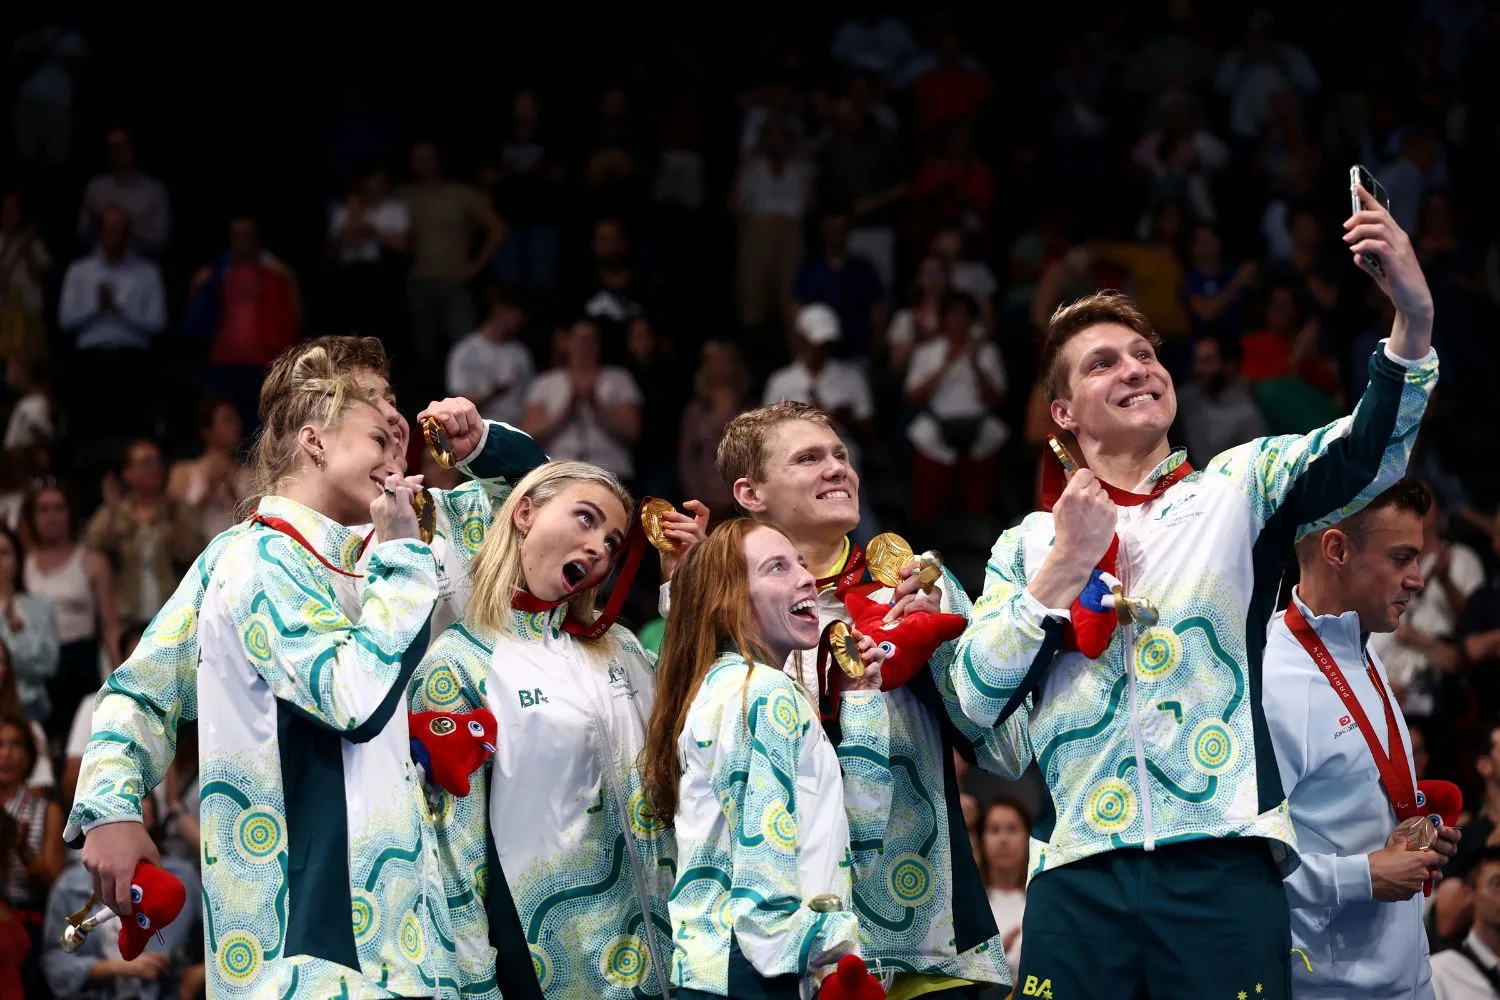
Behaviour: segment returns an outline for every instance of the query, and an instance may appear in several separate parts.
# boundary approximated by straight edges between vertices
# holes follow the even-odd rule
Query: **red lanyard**
[[[615,623],[629,594],[638,568],[644,554],[647,541],[639,512],[652,498],[644,497],[636,511],[623,545],[624,560],[617,579],[604,609],[592,623],[585,624],[566,618],[561,628],[570,634],[591,640],[599,638]],[[512,597],[512,608],[531,613],[540,613],[552,610],[569,601],[573,595],[567,595],[556,601],[544,601],[522,590]]]
[[[1344,676],[1332,658],[1326,646],[1307,621],[1294,600],[1288,607],[1285,617],[1287,625],[1326,677],[1365,738],[1390,802],[1400,821],[1422,813],[1417,803],[1411,769],[1393,707],[1381,678],[1369,656],[1365,656],[1368,676],[1383,702],[1387,732],[1388,754],[1382,747],[1367,716]]]
[[[850,550],[842,570],[828,577],[816,579],[816,587],[820,591],[832,585],[838,593],[861,582],[865,567],[865,554],[861,546],[850,541]]]
[[[279,517],[256,514],[251,520],[286,535],[310,552],[320,563],[333,572],[350,578],[359,578],[362,574],[344,570],[334,565],[325,557],[289,522]],[[362,541],[356,553],[356,558],[368,543],[370,535]]]
[[[1159,497],[1178,482],[1194,471],[1190,463],[1184,460],[1178,466],[1155,481],[1147,493],[1137,493],[1117,487],[1102,480],[1098,480],[1116,506],[1137,506]],[[1059,461],[1044,459],[1042,490],[1042,505],[1044,510],[1050,511],[1066,485],[1066,479]]]

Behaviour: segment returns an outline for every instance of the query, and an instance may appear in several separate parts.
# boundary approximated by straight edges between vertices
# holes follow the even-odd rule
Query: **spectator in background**
[[[27,219],[18,192],[7,192],[0,204],[0,356],[17,356],[32,357],[45,355],[48,349],[47,336],[43,316],[43,290],[52,266],[52,259],[38,235],[35,223]]]
[[[328,233],[329,248],[335,258],[334,295],[338,329],[353,333],[391,338],[401,330],[399,297],[395,290],[404,276],[406,257],[410,247],[411,223],[407,202],[391,194],[388,171],[379,160],[362,167],[344,201],[332,210]]]
[[[691,396],[691,382],[683,368],[676,362],[672,343],[661,335],[648,317],[640,315],[631,322],[626,335],[625,368],[637,386],[650,387],[641,400],[641,427],[635,442],[633,462],[639,495],[675,496],[679,491],[673,452],[665,445],[676,437],[680,415]]]
[[[896,16],[882,9],[883,5],[869,0],[853,4],[854,9],[836,28],[829,53],[836,64],[847,70],[862,70],[878,74],[892,84],[905,73],[909,64],[918,54],[917,46],[905,24]]]
[[[59,636],[55,612],[47,597],[27,593],[22,572],[25,553],[18,535],[8,528],[0,528],[0,641],[6,646],[10,667],[16,677],[16,686],[27,714],[32,720],[45,724],[48,720],[52,707],[48,694],[48,684],[57,673],[59,662]]]
[[[413,368],[420,378],[436,382],[450,346],[475,328],[475,311],[469,284],[488,264],[504,238],[504,223],[477,189],[444,177],[439,151],[433,142],[425,140],[413,144],[411,155],[413,182],[397,192],[410,213],[412,241],[412,265],[407,284],[414,347]],[[475,235],[483,233],[483,240],[478,252],[471,257],[470,248]]]
[[[971,298],[960,293],[952,293],[943,305],[941,336],[925,342],[914,351],[905,382],[905,402],[920,411],[907,428],[907,436],[913,447],[913,517],[921,523],[947,513],[956,477],[964,509],[973,516],[986,516],[991,510],[1000,473],[998,454],[1010,437],[1010,430],[998,415],[1006,394],[1006,375],[998,347],[982,335],[974,337],[978,312]]]
[[[820,205],[850,205],[852,226],[849,239],[850,252],[873,262],[884,286],[892,287],[895,277],[897,205],[908,191],[894,137],[878,126],[871,115],[848,96],[837,98],[831,109],[832,133],[817,155],[817,175]],[[801,256],[800,247],[794,259]]]
[[[15,151],[22,162],[40,166],[55,166],[65,164],[69,157],[73,126],[74,77],[89,52],[85,36],[50,10],[43,23],[18,36],[13,51],[13,71],[21,81],[17,91],[14,122]]]
[[[252,473],[239,459],[243,436],[243,426],[237,407],[228,397],[209,396],[199,401],[196,427],[203,449],[199,457],[175,462],[169,471],[166,490],[169,499],[177,503],[197,535],[205,541],[212,539],[239,520],[239,506],[252,495]]]
[[[83,544],[109,557],[114,570],[117,613],[122,623],[148,623],[176,585],[184,568],[198,555],[203,543],[179,504],[164,494],[165,476],[160,448],[151,440],[137,440],[127,448],[122,469],[124,490],[112,472],[106,475],[103,490],[104,502],[87,525]]]
[[[1294,288],[1284,283],[1270,287],[1265,312],[1265,328],[1242,337],[1243,364],[1241,370],[1273,434],[1304,433],[1338,418],[1341,381],[1337,365],[1322,356],[1320,341],[1321,328],[1316,319],[1303,320],[1302,307]]]
[[[1463,884],[1472,899],[1473,926],[1457,946],[1431,956],[1432,986],[1436,1000],[1500,1000],[1500,847],[1485,845],[1477,852],[1472,866],[1463,877]]]
[[[984,812],[980,822],[980,869],[1005,952],[1007,964],[1013,975],[1020,967],[1020,961],[1031,820],[1024,806],[1016,800],[1003,796],[991,802]]]
[[[1182,298],[1185,273],[1181,253],[1188,220],[1184,206],[1176,201],[1164,201],[1157,206],[1152,217],[1149,238],[1139,243],[1102,243],[1094,246],[1094,252],[1105,261],[1124,268],[1128,274],[1132,293],[1155,330],[1164,340],[1160,353],[1164,364],[1176,373],[1183,370],[1186,360],[1186,343],[1190,322]]]
[[[42,726],[35,720],[29,720],[29,730],[36,746],[41,750],[25,782],[26,788],[40,797],[55,797],[56,778],[51,758],[47,751],[48,743],[46,734]],[[0,641],[0,718],[29,717],[20,696],[16,676],[11,664],[9,648]],[[8,870],[0,867],[0,874]]]
[[[738,349],[729,341],[709,341],[704,344],[694,382],[695,394],[683,411],[678,439],[678,475],[684,496],[699,499],[710,510],[710,524],[716,524],[734,514],[734,498],[718,472],[716,461],[717,448],[725,426],[737,415],[749,408],[748,376]]]
[[[580,287],[581,294],[577,296],[580,312],[592,321],[599,331],[606,359],[617,360],[623,358],[625,337],[629,325],[636,317],[650,314],[654,300],[649,277],[638,269],[632,259],[630,243],[623,223],[618,218],[603,218],[594,225],[591,244],[592,258],[591,273]]]
[[[896,313],[892,319],[886,337],[890,373],[903,380],[914,349],[941,334],[943,306],[950,293],[948,267],[944,260],[930,253],[919,264],[913,285],[912,304]],[[984,330],[980,324],[978,332],[982,337]]]
[[[798,267],[793,283],[791,307],[796,311],[789,319],[788,328],[796,328],[799,310],[810,304],[820,303],[830,308],[838,317],[837,337],[843,357],[867,359],[874,344],[874,330],[885,330],[887,309],[884,290],[874,266],[864,258],[851,254],[848,249],[849,217],[844,209],[831,209],[823,213],[820,226],[822,239],[821,253],[807,256]]]
[[[57,879],[47,900],[42,938],[42,964],[47,984],[60,1000],[191,1000],[204,994],[203,963],[190,961],[188,955],[195,952],[202,925],[202,892],[195,867],[163,850],[160,861],[163,869],[183,882],[187,900],[180,914],[148,941],[144,952],[134,960],[127,961],[119,954],[118,931],[107,926],[87,936],[76,952],[63,952],[60,943],[68,915],[86,905],[93,889],[93,878],[79,859],[70,862]],[[155,804],[149,795],[142,800],[142,821],[160,848],[162,842]]]
[[[628,483],[636,475],[631,450],[642,429],[642,392],[628,371],[621,367],[601,364],[600,330],[590,319],[579,319],[561,340],[561,364],[536,376],[528,388],[522,429],[538,442],[552,460],[577,460],[601,466]]]
[[[960,34],[952,25],[942,25],[936,34],[931,55],[913,63],[916,74],[912,94],[918,128],[928,135],[935,135],[942,128],[956,122],[974,122],[981,117],[992,95],[989,76],[982,66],[964,51]]]
[[[201,859],[200,784],[197,723],[191,723],[179,727],[177,749],[162,786],[165,816],[160,844],[163,856],[171,856],[197,869]]]
[[[1220,233],[1212,224],[1201,222],[1193,227],[1189,266],[1184,276],[1183,294],[1188,310],[1191,335],[1194,339],[1214,335],[1237,338],[1244,329],[1244,297],[1257,279],[1260,267],[1256,261],[1246,261],[1230,275],[1223,261],[1223,242]]]
[[[168,248],[172,233],[172,218],[167,188],[160,180],[141,173],[137,164],[134,136],[125,128],[114,128],[107,134],[105,142],[110,171],[94,176],[85,188],[77,229],[79,241],[92,243],[101,227],[103,214],[110,206],[120,206],[129,215],[132,226],[133,248],[147,256],[158,259]]]
[[[66,272],[58,308],[58,325],[76,349],[69,359],[69,411],[75,426],[88,429],[101,428],[125,434],[150,431],[150,395],[158,381],[151,370],[150,348],[167,321],[164,287],[157,266],[130,251],[131,221],[125,210],[113,205],[102,212],[96,250],[70,264]],[[126,386],[147,399],[147,406],[119,406],[119,387]]]
[[[263,246],[256,218],[238,215],[229,222],[229,249],[213,264],[201,268],[193,279],[187,320],[184,324],[186,335],[212,338],[206,382],[211,391],[229,398],[238,409],[245,427],[253,434],[259,425],[259,393],[268,365],[287,347],[296,341],[301,321],[302,306],[296,278],[281,260]]]
[[[980,319],[987,333],[993,337],[997,331],[994,308],[994,298],[999,286],[980,243],[974,235],[955,227],[939,231],[933,238],[928,253],[937,257],[946,265],[952,290],[969,295],[978,306]]]
[[[1177,421],[1185,440],[1189,461],[1199,468],[1206,468],[1211,459],[1234,447],[1267,434],[1266,422],[1250,393],[1239,379],[1237,365],[1233,354],[1226,358],[1226,340],[1210,335],[1198,340],[1192,348],[1192,380],[1177,386],[1178,413]]]
[[[23,967],[23,978],[30,984],[36,984],[43,948],[43,925],[48,891],[64,867],[64,848],[62,837],[64,814],[60,804],[28,792],[25,783],[41,754],[42,748],[36,743],[28,720],[23,716],[0,717],[0,805],[18,830],[11,865],[5,881],[5,895],[16,917],[31,936],[32,946],[30,957]],[[29,989],[27,996],[39,995]]]
[[[73,509],[68,495],[56,485],[42,487],[29,495],[23,509],[22,522],[31,542],[23,564],[22,579],[27,593],[49,600],[54,610],[59,643],[58,669],[47,690],[53,709],[49,717],[49,734],[61,736],[75,706],[82,700],[90,700],[102,682],[101,657],[111,667],[120,661],[120,622],[115,599],[113,573],[105,556],[79,543],[75,537]]]
[[[491,284],[486,290],[488,309],[486,317],[479,327],[456,344],[447,359],[447,390],[449,395],[466,397],[476,405],[482,417],[518,426],[523,422],[528,387],[535,373],[534,361],[526,347],[517,341],[526,319],[520,300],[511,289]]]
[[[1251,16],[1241,46],[1224,55],[1215,78],[1215,88],[1230,102],[1230,127],[1234,136],[1243,142],[1254,140],[1259,136],[1269,114],[1272,95],[1281,88],[1291,88],[1307,96],[1318,92],[1320,80],[1311,60],[1301,48],[1278,39],[1271,34],[1273,18],[1269,10],[1260,9]]]
[[[912,240],[917,245],[926,244],[936,232],[954,227],[983,245],[989,228],[993,203],[993,183],[990,168],[974,150],[972,129],[966,122],[958,121],[945,126],[939,146],[917,171],[912,181],[910,193],[913,227]]]
[[[1424,122],[1416,122],[1400,132],[1399,154],[1395,159],[1380,166],[1376,174],[1390,197],[1392,215],[1407,232],[1416,233],[1426,194],[1432,190],[1445,187],[1449,182],[1446,158],[1440,139],[1433,127]]]
[[[812,198],[813,169],[794,142],[783,117],[775,116],[765,119],[758,144],[744,157],[732,186],[731,206],[738,228],[737,290],[740,326],[745,332],[761,331],[769,318],[786,315],[798,262],[803,256],[803,219]]]
[[[496,210],[505,221],[507,230],[496,259],[495,274],[501,283],[531,291],[550,291],[556,283],[556,268],[566,196],[567,168],[553,134],[549,134],[536,89],[524,88],[515,95],[508,127],[499,147],[497,160],[486,174]]]
[[[48,451],[54,443],[53,404],[50,379],[45,362],[20,354],[10,356],[5,366],[5,383],[18,397],[7,423],[2,447],[7,451],[18,449]]]

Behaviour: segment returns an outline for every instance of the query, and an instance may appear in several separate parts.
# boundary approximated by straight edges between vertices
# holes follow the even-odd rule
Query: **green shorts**
[[[1021,967],[1014,975],[1015,1000],[1145,1000],[1290,1000],[1290,914],[1281,875],[1263,838],[1188,841],[1148,851],[1124,848],[1074,862],[1035,876],[1028,888],[1024,915]]]

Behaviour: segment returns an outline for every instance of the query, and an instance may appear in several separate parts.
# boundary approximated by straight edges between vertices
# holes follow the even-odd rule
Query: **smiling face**
[[[572,594],[600,586],[607,578],[625,539],[628,522],[626,511],[615,493],[600,483],[577,482],[564,487],[548,502],[539,506],[529,497],[522,497],[513,514],[513,524],[522,535],[521,562],[526,591],[546,602],[561,600]]]
[[[1062,347],[1061,363],[1070,395],[1051,402],[1052,417],[1060,427],[1075,434],[1081,443],[1096,442],[1108,449],[1149,448],[1164,438],[1176,415],[1176,399],[1171,377],[1159,362],[1154,346],[1137,331],[1118,323],[1102,323],[1079,332]]]
[[[848,451],[833,429],[813,420],[798,419],[781,422],[767,433],[763,447],[764,482],[741,477],[733,486],[737,502],[754,517],[780,525],[794,539],[816,539],[847,534],[859,523],[859,479],[849,463]]]
[[[307,425],[299,431],[299,438],[308,454],[322,451],[323,468],[312,473],[320,476],[325,498],[322,513],[341,524],[357,525],[369,522],[369,506],[382,492],[387,477],[401,471],[391,452],[391,433],[385,417],[373,406],[362,402],[353,402],[347,407],[336,425],[319,429]]]
[[[746,533],[744,543],[748,589],[757,624],[769,652],[782,663],[792,651],[813,649],[818,645],[820,632],[816,603],[817,591],[815,581],[788,538],[778,530],[763,526]]]

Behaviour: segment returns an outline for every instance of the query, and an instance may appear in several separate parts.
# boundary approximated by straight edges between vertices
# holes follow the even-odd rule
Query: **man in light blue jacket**
[[[1293,939],[1292,984],[1294,997],[1375,1000],[1431,1000],[1433,992],[1422,901],[1423,884],[1439,879],[1458,842],[1458,830],[1441,826],[1430,849],[1422,849],[1393,833],[1400,817],[1421,812],[1409,735],[1380,661],[1365,645],[1369,632],[1393,632],[1410,598],[1424,586],[1417,560],[1423,545],[1422,519],[1432,501],[1424,485],[1405,478],[1378,496],[1364,510],[1304,539],[1296,547],[1301,579],[1287,611],[1273,619],[1264,658],[1264,700],[1272,741],[1297,838],[1301,864],[1285,878]]]

